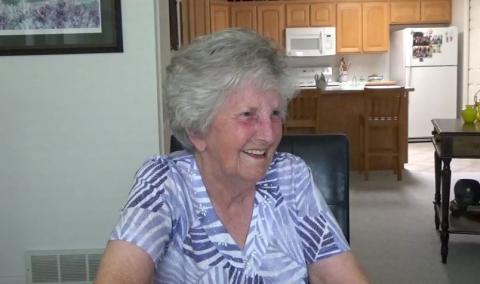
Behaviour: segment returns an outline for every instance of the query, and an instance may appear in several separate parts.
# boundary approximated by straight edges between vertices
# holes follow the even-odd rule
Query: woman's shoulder
[[[161,187],[169,180],[173,179],[177,181],[192,172],[195,162],[193,154],[186,151],[178,151],[172,153],[161,155],[154,155],[145,160],[136,173],[135,178],[136,182],[141,181],[141,184],[150,184],[157,188]]]
[[[150,157],[145,160],[140,168],[137,172],[137,176],[147,174],[156,175],[160,172],[165,172],[181,170],[187,169],[191,168],[194,164],[194,158],[192,153],[185,151],[178,151],[172,153],[160,155],[155,155]]]
[[[306,167],[306,164],[304,160],[300,157],[290,153],[286,152],[276,152],[272,160],[272,168],[291,168]]]
[[[158,155],[152,156],[145,160],[135,174],[134,183],[131,190],[129,199],[126,206],[127,208],[136,206],[139,204],[143,204],[149,208],[151,207],[158,209],[154,204],[160,205],[172,196],[179,196],[185,186],[185,180],[184,175],[189,173],[191,168],[193,167],[194,159],[192,154],[185,151],[180,151],[164,155]],[[145,199],[153,201],[151,202],[146,202]]]

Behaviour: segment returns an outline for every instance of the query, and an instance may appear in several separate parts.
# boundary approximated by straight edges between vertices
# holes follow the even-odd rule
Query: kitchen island
[[[316,133],[341,133],[346,134],[349,140],[350,154],[350,168],[353,170],[362,170],[361,159],[361,131],[360,118],[364,111],[364,88],[353,89],[339,88],[332,88],[325,90],[321,90],[314,88],[301,89],[299,96],[313,96],[317,98],[316,113]],[[408,122],[408,92],[414,90],[406,88],[406,91],[401,101],[400,128],[400,146],[402,165],[408,161]],[[372,130],[370,138],[372,148],[388,148],[391,144],[393,134],[380,128]],[[370,168],[375,170],[392,169],[392,160],[385,157],[379,157],[370,160]],[[289,129],[286,133],[302,133],[301,129]]]

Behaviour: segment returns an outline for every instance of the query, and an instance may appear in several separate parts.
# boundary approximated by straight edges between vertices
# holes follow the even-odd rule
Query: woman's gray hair
[[[167,68],[166,91],[167,107],[171,129],[174,135],[186,149],[193,150],[193,146],[189,138],[188,133],[203,135],[207,133],[216,109],[224,103],[226,96],[245,82],[251,82],[260,90],[277,90],[282,97],[282,110],[285,118],[286,109],[288,102],[295,94],[295,88],[287,67],[284,56],[280,54],[271,41],[251,31],[244,29],[234,28],[196,38],[188,45],[176,52]]]

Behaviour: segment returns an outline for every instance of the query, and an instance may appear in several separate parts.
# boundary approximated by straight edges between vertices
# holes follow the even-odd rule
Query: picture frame
[[[120,0],[0,0],[0,55],[32,55],[55,54],[94,53],[123,52],[121,8]]]

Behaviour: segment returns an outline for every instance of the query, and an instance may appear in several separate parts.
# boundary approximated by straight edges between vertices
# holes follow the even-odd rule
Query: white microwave
[[[287,56],[320,56],[335,55],[336,51],[336,46],[335,27],[306,27],[304,28],[286,28],[286,52]]]

